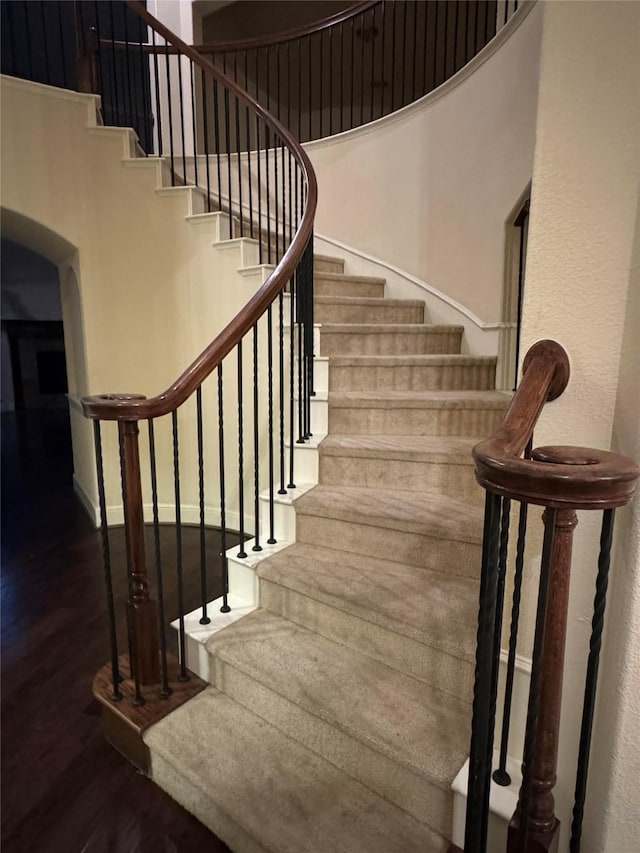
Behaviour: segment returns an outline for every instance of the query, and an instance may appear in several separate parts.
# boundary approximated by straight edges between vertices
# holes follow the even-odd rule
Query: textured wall
[[[637,206],[640,169],[640,4],[603,2],[544,3],[544,20],[523,329],[524,348],[543,336],[557,339],[569,352],[573,374],[566,394],[548,408],[536,436],[537,444],[573,444],[618,449],[637,456],[639,427],[637,342],[640,331],[637,299],[638,277],[633,284],[632,261],[638,230]],[[637,733],[640,728],[640,674],[638,669],[640,600],[638,509],[620,512],[602,681],[583,848],[584,853],[629,853],[636,848],[640,824],[637,793],[639,765]],[[594,588],[600,520],[580,512],[574,552],[556,805],[564,827],[561,850],[567,849],[586,659]]]

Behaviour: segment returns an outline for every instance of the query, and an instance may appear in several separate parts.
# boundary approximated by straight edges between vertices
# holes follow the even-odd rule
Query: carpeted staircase
[[[474,482],[470,448],[489,432],[506,407],[506,396],[493,390],[495,359],[459,355],[462,327],[427,325],[422,301],[384,299],[384,280],[345,275],[341,261],[320,258],[316,266],[315,320],[320,324],[320,354],[329,357],[329,435],[320,443],[319,485],[296,500],[296,543],[259,564],[260,608],[214,635],[208,642],[211,687],[147,732],[154,780],[236,850],[278,853],[433,853],[447,850],[452,821],[451,782],[468,754],[476,617],[482,531],[482,491]]]

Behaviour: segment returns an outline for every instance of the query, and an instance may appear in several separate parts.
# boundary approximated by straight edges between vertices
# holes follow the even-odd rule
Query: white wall
[[[555,338],[569,351],[572,376],[566,393],[546,410],[536,435],[536,444],[568,444],[617,449],[637,457],[640,451],[638,338],[640,334],[637,273],[632,277],[633,255],[637,266],[638,215],[637,211],[640,162],[640,4],[620,2],[546,2],[545,6],[523,327],[523,352],[539,337]],[[636,849],[640,824],[638,801],[640,706],[639,634],[640,606],[640,557],[637,498],[634,509],[620,510],[597,721],[594,733],[594,755],[582,848],[585,853],[630,853]],[[563,825],[560,851],[567,849],[575,780],[575,766],[594,591],[600,518],[582,511],[575,537],[566,658],[556,809]]]
[[[441,89],[400,112],[360,129],[305,145],[317,172],[320,189],[316,231],[385,261],[430,284],[467,307],[483,321],[501,321],[504,266],[505,221],[531,177],[534,143],[540,31],[542,10],[536,5],[525,18],[523,9],[502,35],[511,34],[494,53],[491,46]]]

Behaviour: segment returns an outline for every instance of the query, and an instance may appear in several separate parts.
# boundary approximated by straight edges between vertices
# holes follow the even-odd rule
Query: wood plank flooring
[[[220,853],[229,849],[128,763],[106,743],[99,731],[99,704],[91,696],[91,681],[108,656],[100,539],[72,491],[72,470],[68,415],[64,412],[2,414],[2,626],[2,847],[3,853],[206,853]],[[185,573],[187,608],[197,606],[197,532],[185,529]],[[171,566],[174,530],[162,528],[162,543],[166,567]],[[167,582],[167,614],[175,617],[175,584]],[[123,551],[123,536],[116,530],[112,545],[115,565]],[[121,604],[126,595],[123,573],[115,581],[116,596]],[[213,532],[208,534],[207,551],[215,554],[219,545]],[[210,587],[215,595],[218,581],[212,568]]]

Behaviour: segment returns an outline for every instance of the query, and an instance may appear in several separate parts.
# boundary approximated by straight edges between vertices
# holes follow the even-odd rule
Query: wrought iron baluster
[[[604,620],[614,526],[615,510],[609,509],[604,511],[600,541],[600,547],[590,642],[582,717],[575,792],[575,799],[571,829],[570,853],[580,853],[581,845],[582,827],[586,794],[592,730],[594,715],[600,653]]]
[[[228,579],[228,568],[226,530],[226,499],[225,464],[224,417],[223,381],[223,367],[221,362],[217,369],[218,413],[218,431],[219,465],[220,513],[222,582],[223,590],[223,603],[219,611],[225,613],[231,610],[228,601],[229,584]]]
[[[160,632],[161,668],[162,679],[161,696],[166,699],[173,692],[168,681],[166,631],[164,596],[164,587],[160,539],[156,458],[154,426],[153,419],[148,419],[149,449],[152,495],[154,545],[156,568],[156,575]]]
[[[179,680],[183,682],[189,680],[186,664],[186,641],[185,628],[183,562],[183,553],[181,507],[180,470],[178,422],[177,411],[173,410],[172,416],[173,456],[174,478],[175,514],[176,554],[176,565],[178,604],[180,673]]]

